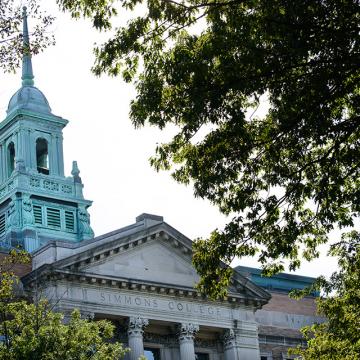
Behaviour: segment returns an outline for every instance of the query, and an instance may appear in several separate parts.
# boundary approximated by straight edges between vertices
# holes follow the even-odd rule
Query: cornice
[[[87,268],[95,264],[100,264],[117,255],[131,250],[139,246],[155,241],[160,241],[166,245],[171,247],[180,255],[187,258],[187,261],[191,262],[192,250],[180,240],[165,231],[161,224],[148,229],[112,241],[89,249],[83,252],[58,261],[50,265],[45,265],[36,271],[36,275],[28,276],[23,281],[29,285],[33,282],[43,279],[74,281],[100,286],[108,286],[126,289],[157,293],[191,298],[204,299],[210,300],[193,288],[180,287],[173,284],[152,282],[143,280],[124,278],[118,276],[100,275],[88,272]],[[237,305],[241,304],[245,306],[250,305],[255,308],[259,308],[266,304],[271,297],[269,293],[253,284],[248,279],[237,276],[231,279],[231,284],[226,301],[232,304]]]
[[[267,300],[259,297],[251,297],[248,295],[229,292],[227,296],[222,300],[213,300],[193,288],[187,287],[183,287],[170,284],[133,279],[100,275],[96,274],[78,272],[67,270],[49,269],[40,274],[37,278],[33,278],[29,281],[25,283],[25,287],[30,290],[36,288],[37,282],[62,282],[92,286],[106,290],[110,288],[115,289],[134,291],[138,291],[149,296],[158,294],[161,295],[173,296],[177,298],[207,302],[212,302],[220,304],[228,304],[236,306],[244,306],[258,309],[268,302]]]
[[[44,120],[51,123],[54,123],[63,127],[65,127],[69,121],[59,116],[54,115],[50,114],[51,115],[37,113],[33,112],[22,109],[20,110],[16,110],[12,112],[1,122],[0,123],[0,130],[11,124],[12,121],[17,119],[18,117],[23,118],[24,116],[37,120]]]

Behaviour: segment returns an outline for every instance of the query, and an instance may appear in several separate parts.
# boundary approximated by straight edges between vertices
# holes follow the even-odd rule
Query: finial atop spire
[[[23,10],[23,49],[22,72],[22,86],[33,86],[34,84],[33,78],[34,78],[32,67],[30,48],[30,44],[28,28],[27,19],[27,9],[24,5]]]

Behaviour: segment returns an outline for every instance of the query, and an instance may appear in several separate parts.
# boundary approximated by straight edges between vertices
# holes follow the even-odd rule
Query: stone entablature
[[[198,314],[207,315],[214,319],[228,319],[232,317],[228,315],[219,316],[221,313],[218,307],[207,297],[196,290],[197,289],[180,287],[175,284],[169,284],[141,281],[116,277],[103,277],[92,274],[77,273],[64,270],[55,270],[50,272],[46,271],[33,281],[26,281],[28,287],[33,288],[37,286],[36,282],[57,281],[74,284],[70,288],[64,287],[64,300],[69,292],[75,294],[77,290],[79,294],[77,300],[82,301],[87,299],[85,294],[90,293],[92,298],[97,299],[105,305],[127,305],[132,303],[139,307],[143,307],[149,309],[157,309],[160,305],[153,296],[172,296],[170,302],[162,303],[162,307],[178,313],[193,315]],[[251,311],[246,313],[247,318],[254,318],[252,309],[260,303],[260,300],[248,299],[245,301],[242,295],[230,294],[222,301],[218,302],[222,306],[226,305],[233,306],[241,305],[244,310]],[[133,293],[127,293],[127,291],[141,291],[144,297],[133,298]],[[197,302],[198,305],[194,307],[193,300]],[[97,286],[103,286],[101,292]]]
[[[59,302],[59,306],[69,307],[67,306],[85,308],[90,312],[106,314],[110,313],[125,316],[148,315],[153,319],[171,321],[175,322],[187,319],[192,320],[196,320],[198,324],[206,325],[213,324],[221,328],[226,328],[232,325],[234,320],[239,321],[255,321],[253,311],[249,308],[241,308],[241,313],[238,307],[234,307],[227,302],[219,303],[200,298],[186,299],[179,296],[172,296],[171,294],[149,293],[141,291],[132,291],[123,289],[86,285],[88,286],[72,283],[57,283],[56,289],[50,285],[47,290],[53,297],[55,289],[59,294],[63,294]]]

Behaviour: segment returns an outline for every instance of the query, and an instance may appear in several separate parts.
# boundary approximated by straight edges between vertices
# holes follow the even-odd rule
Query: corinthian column
[[[224,359],[227,360],[236,360],[238,359],[236,345],[236,334],[234,330],[232,329],[227,329],[224,334],[223,338],[224,350]]]
[[[140,356],[144,354],[143,337],[143,331],[144,327],[148,325],[148,319],[143,318],[139,317],[130,317],[129,321],[128,332],[128,343],[131,350],[129,354],[129,360],[138,360]]]
[[[195,360],[194,339],[195,335],[199,330],[199,326],[195,324],[188,323],[184,323],[179,326],[179,333],[180,355],[180,360]]]

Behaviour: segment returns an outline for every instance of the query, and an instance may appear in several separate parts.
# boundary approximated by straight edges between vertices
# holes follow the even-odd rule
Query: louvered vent
[[[42,207],[38,205],[33,205],[34,218],[35,224],[39,224],[41,225],[43,224],[42,217]]]
[[[53,227],[59,228],[61,227],[60,210],[52,208],[47,208],[47,225]]]
[[[5,231],[5,214],[1,214],[3,215],[0,215],[0,235],[2,235]]]
[[[73,231],[74,231],[74,221],[75,221],[74,217],[74,213],[71,211],[65,211],[65,226],[66,230]]]

